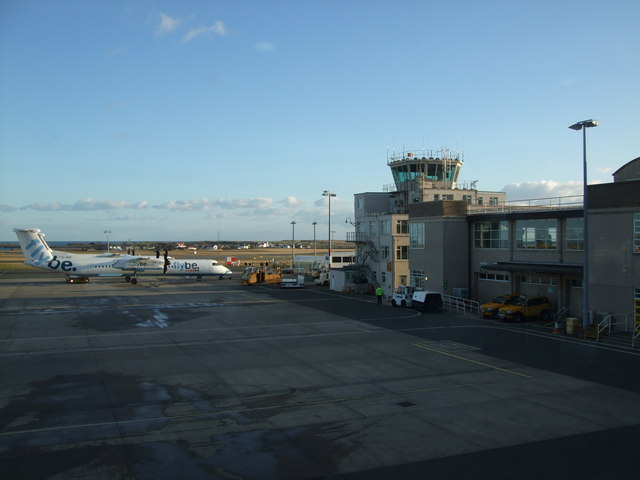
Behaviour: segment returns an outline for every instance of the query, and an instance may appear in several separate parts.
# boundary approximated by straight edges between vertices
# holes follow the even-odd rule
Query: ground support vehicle
[[[317,276],[314,280],[314,284],[317,286],[328,286],[329,284],[329,277],[328,272],[324,271],[320,271]]]
[[[495,318],[498,314],[500,308],[505,308],[509,305],[515,303],[520,297],[520,295],[508,294],[510,295],[502,295],[495,298],[491,301],[480,305],[480,311],[483,316],[489,318]]]
[[[268,284],[276,284],[281,282],[282,278],[282,274],[277,270],[267,268],[250,266],[245,269],[241,276],[241,285]]]
[[[441,292],[427,291],[415,291],[412,296],[412,307],[422,312],[439,313],[442,311],[443,303]]]
[[[412,307],[412,297],[414,292],[423,290],[421,288],[410,286],[402,285],[396,289],[392,296],[391,303],[392,306],[395,307],[399,305],[403,307]]]
[[[88,276],[76,277],[66,276],[66,283],[82,283],[82,284],[90,282],[90,278]]]
[[[284,268],[282,271],[281,288],[304,288],[304,280],[305,280],[303,268]]]
[[[531,297],[521,296],[515,303],[499,309],[498,314],[498,318],[505,320],[512,320],[518,322],[535,318],[539,318],[544,321],[550,321],[552,314],[552,305],[547,297],[539,297],[541,296]]]

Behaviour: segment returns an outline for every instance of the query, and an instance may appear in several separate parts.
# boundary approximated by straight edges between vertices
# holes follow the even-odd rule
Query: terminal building
[[[506,201],[505,192],[477,192],[474,181],[466,185],[457,181],[463,162],[459,154],[449,151],[434,152],[408,152],[388,160],[396,184],[392,191],[354,194],[355,231],[347,238],[356,244],[356,260],[371,282],[382,286],[387,296],[400,285],[412,285],[483,303],[498,295],[510,293],[549,297],[555,314],[582,317],[582,285],[584,254],[583,208],[582,196],[529,201]],[[589,235],[590,323],[611,313],[620,327],[630,330],[640,323],[640,158],[635,158],[613,174],[613,183],[589,185]]]

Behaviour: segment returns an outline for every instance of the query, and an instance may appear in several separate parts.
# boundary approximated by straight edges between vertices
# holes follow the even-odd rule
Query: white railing
[[[625,332],[627,331],[628,323],[627,317],[628,318],[627,314],[609,314],[604,317],[597,325],[596,336],[596,341],[599,341],[600,334],[606,330],[608,330],[609,335],[613,326],[618,325],[624,325]],[[616,316],[621,318],[624,320],[617,321],[615,320]]]
[[[479,313],[479,302],[459,297],[442,294],[443,303],[443,307],[450,311],[453,311],[465,313]]]
[[[570,305],[559,310],[553,315],[551,324],[552,323],[561,322],[561,318],[563,321],[569,314],[571,310],[571,309]]]
[[[575,196],[552,197],[517,200],[512,200],[496,205],[470,205],[468,211],[468,215],[494,213],[504,213],[539,210],[576,209],[583,208],[582,195],[573,195]]]

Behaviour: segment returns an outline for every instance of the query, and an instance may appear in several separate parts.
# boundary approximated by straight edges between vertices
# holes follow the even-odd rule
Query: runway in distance
[[[231,275],[231,270],[211,259],[178,260],[169,257],[166,250],[162,256],[158,250],[155,256],[121,255],[108,252],[100,255],[78,254],[54,250],[49,247],[44,238],[44,234],[37,228],[31,229],[14,229],[25,258],[25,264],[50,271],[64,274],[68,283],[74,283],[87,282],[91,276],[104,277],[124,276],[127,282],[136,285],[138,277],[142,275],[149,276],[192,276],[199,279],[205,276],[217,276],[221,279]]]

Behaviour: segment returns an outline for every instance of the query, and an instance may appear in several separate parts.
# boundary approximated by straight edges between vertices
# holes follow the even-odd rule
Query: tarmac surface
[[[13,273],[0,276],[0,479],[158,479],[451,478],[629,478],[638,472],[637,453],[640,442],[640,350],[600,345],[590,341],[556,335],[537,324],[512,325],[464,314],[421,314],[413,310],[376,305],[374,297],[342,295],[311,285],[304,289],[282,289],[276,286],[241,287],[236,280],[143,279],[135,287],[119,279],[94,279],[90,284],[67,284],[58,276]]]

